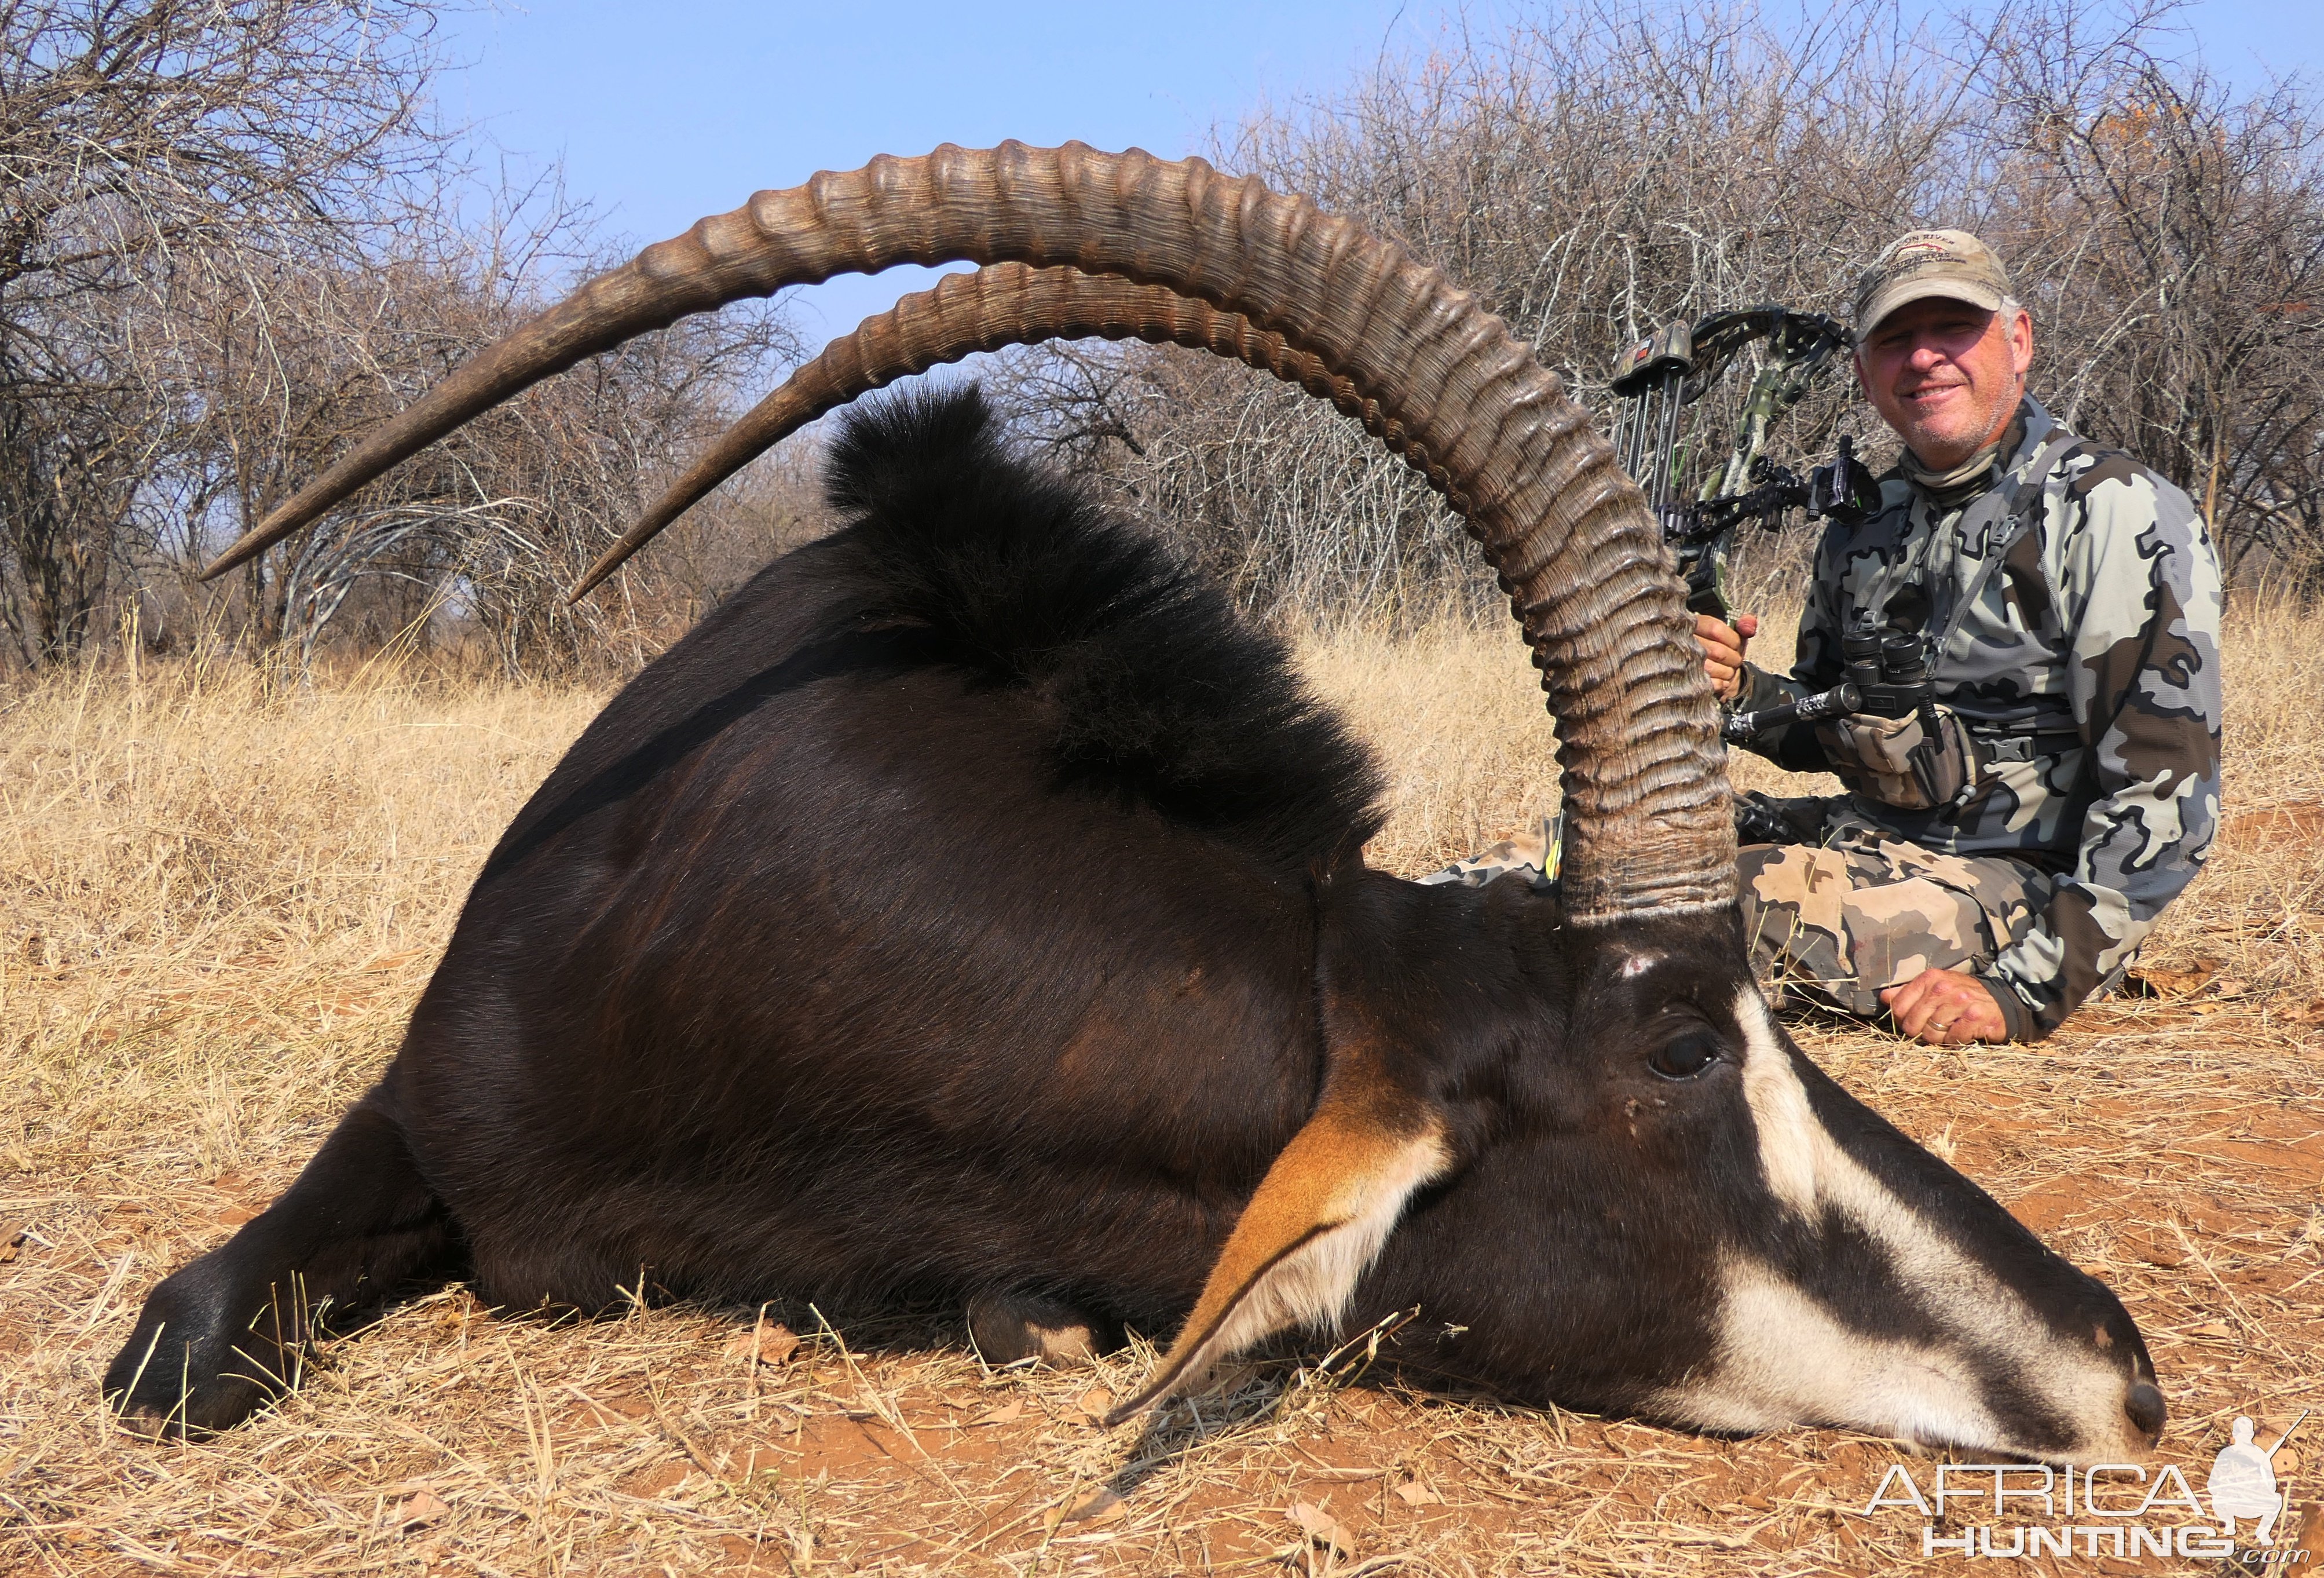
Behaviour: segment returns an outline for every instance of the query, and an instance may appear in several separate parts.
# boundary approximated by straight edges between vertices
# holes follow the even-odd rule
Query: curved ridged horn
[[[1282,335],[1258,328],[1245,317],[1160,287],[1064,267],[1036,269],[1021,263],[1004,263],[971,273],[946,275],[933,291],[911,294],[837,338],[719,436],[575,585],[567,600],[578,601],[658,533],[744,466],[807,423],[896,380],[1004,346],[1073,338],[1139,339],[1199,348],[1259,367],[1333,402],[1425,475],[1428,458],[1348,379],[1332,374],[1320,357],[1294,349]]]
[[[819,174],[801,187],[763,193],[594,280],[470,362],[353,448],[235,545],[208,573],[216,574],[267,548],[417,450],[522,388],[627,338],[739,299],[900,263],[1019,262],[1123,276],[1214,302],[1317,356],[1406,429],[1500,573],[1558,721],[1566,827],[1563,880],[1568,915],[1585,921],[1727,904],[1735,897],[1734,835],[1711,693],[1654,522],[1585,413],[1475,298],[1353,223],[1197,161],[1006,143],[989,151],[943,147],[922,158],[880,157],[857,172]]]

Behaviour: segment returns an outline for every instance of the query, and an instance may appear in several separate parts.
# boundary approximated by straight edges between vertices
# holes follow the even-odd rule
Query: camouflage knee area
[[[1882,1011],[1878,993],[1932,968],[1977,969],[2023,930],[2046,902],[2046,880],[2013,861],[1947,855],[1887,839],[1843,840],[1839,846],[1757,845],[1738,854],[1739,896],[1756,971],[1774,990],[1794,989],[1850,1013],[1871,1018]]]
[[[1877,1012],[1877,1000],[1855,992],[1845,902],[1855,883],[1847,855],[1840,851],[1801,844],[1748,845],[1738,854],[1738,900],[1755,974],[1774,992],[1794,987],[1854,1013]]]
[[[1974,969],[1989,963],[1994,952],[1982,909],[1971,896],[1925,876],[1863,886],[1851,892],[1841,905],[1851,951],[1851,971],[1859,997],[1872,1005],[1857,1011],[1877,1011],[1877,992],[1912,980],[1930,968]]]
[[[2022,936],[2049,902],[2052,881],[2018,862],[2003,857],[1950,855],[1883,838],[1867,855],[1868,865],[1876,860],[1886,881],[1926,881],[1952,892],[1967,902],[1969,917],[1960,927],[1970,953],[1990,955]]]

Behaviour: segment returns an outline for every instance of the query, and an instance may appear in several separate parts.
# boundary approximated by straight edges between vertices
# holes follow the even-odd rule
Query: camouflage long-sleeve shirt
[[[1880,624],[1953,632],[1934,658],[1936,697],[1966,718],[1996,756],[1982,789],[1960,809],[1907,812],[1852,795],[1849,810],[1920,846],[1956,854],[2012,854],[2054,874],[2053,895],[2044,912],[1985,972],[2015,1039],[2044,1037],[2124,965],[2163,909],[2197,873],[2218,823],[2220,571],[2206,530],[2185,494],[2126,457],[2066,432],[2030,397],[1989,499],[1941,506],[1896,472],[1883,479],[1882,509],[1861,526],[1827,528],[1789,678],[1750,669],[1746,707],[1831,687],[1844,677],[1840,636],[1854,611],[1870,609]],[[1792,771],[1832,770],[1812,730],[1793,726],[1754,747]]]

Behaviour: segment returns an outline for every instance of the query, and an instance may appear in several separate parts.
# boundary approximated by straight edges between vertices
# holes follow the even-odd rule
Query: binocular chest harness
[[[1975,611],[2012,549],[2040,524],[2043,504],[2043,481],[2076,440],[2061,428],[2038,451],[2022,485],[1990,487],[1968,503],[1950,531],[1930,531],[1893,576],[1897,587],[1881,602],[1888,621],[1859,604],[1840,641],[1846,674],[1831,713],[1816,724],[1826,752],[1851,789],[1882,804],[1905,810],[1938,810],[1956,818],[1973,807],[1991,782],[1994,766],[2034,761],[2043,735],[2078,734],[2071,723],[2044,724],[2037,718],[1987,719],[1968,715],[1934,699],[1941,671],[1965,622]],[[1924,630],[1932,586],[1953,588],[1942,624],[1932,635]],[[1956,557],[1951,574],[1934,561],[1948,544]],[[1959,581],[1960,558],[1978,561],[1965,585]]]
[[[1881,484],[1856,458],[1850,436],[1839,436],[1834,461],[1802,476],[1766,459],[1764,450],[1771,420],[1803,400],[1851,338],[1839,320],[1772,306],[1671,324],[1622,353],[1609,386],[1618,401],[1612,435],[1618,457],[1644,489],[1687,584],[1689,609],[1732,623],[1727,584],[1729,556],[1745,521],[1776,531],[1791,509],[1847,527],[1859,527],[1882,514]],[[2034,761],[2042,736],[2079,732],[2031,720],[1969,718],[1935,699],[1941,669],[1958,634],[2011,549],[2042,518],[2043,483],[2075,440],[2061,428],[2045,442],[2019,487],[1990,487],[1968,503],[1950,532],[1932,531],[1884,579],[1886,595],[1859,602],[1840,638],[1845,678],[1831,688],[1765,708],[1727,714],[1721,732],[1729,745],[1746,744],[1791,724],[1812,725],[1849,789],[1894,808],[1960,816],[1979,800],[1998,764]],[[1748,346],[1766,345],[1743,403],[1728,457],[1691,502],[1680,496],[1687,461],[1684,416]],[[1939,631],[1927,632],[1935,586],[1955,587]],[[1955,545],[1952,576],[1933,563],[1943,543]],[[1957,586],[1960,558],[1979,561],[1967,586]]]

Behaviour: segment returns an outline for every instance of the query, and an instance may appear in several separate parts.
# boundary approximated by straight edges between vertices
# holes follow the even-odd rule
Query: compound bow
[[[1738,531],[1748,520],[1776,531],[1791,508],[1846,522],[1865,519],[1877,507],[1878,487],[1843,435],[1833,464],[1815,468],[1807,479],[1766,459],[1764,451],[1771,421],[1802,401],[1850,337],[1846,327],[1832,318],[1772,306],[1714,314],[1692,324],[1677,320],[1622,354],[1610,386],[1619,401],[1613,438],[1623,465],[1645,490],[1687,582],[1689,609],[1733,622],[1726,574]],[[1699,401],[1744,349],[1764,339],[1768,350],[1746,392],[1728,458],[1691,502],[1678,497],[1687,459],[1682,441],[1683,409]]]

